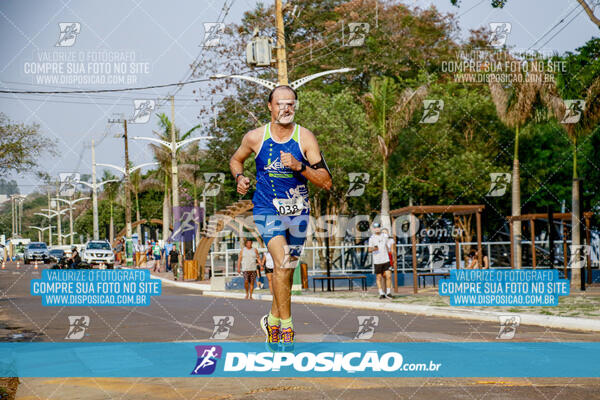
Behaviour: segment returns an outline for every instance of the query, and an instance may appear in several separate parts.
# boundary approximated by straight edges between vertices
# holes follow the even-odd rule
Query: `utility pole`
[[[124,117],[119,119],[114,119],[107,121],[110,123],[123,123],[124,134],[123,132],[124,143],[125,163],[124,169],[125,179],[125,198],[126,202],[125,207],[126,231],[126,239],[125,248],[127,266],[132,266],[133,264],[132,234],[131,211],[131,192],[129,168],[128,140],[127,127],[127,121]]]
[[[288,85],[288,79],[287,66],[285,44],[284,28],[282,4],[282,0],[275,0],[276,17],[277,39],[277,49],[276,53],[277,59],[278,81],[278,85]]]
[[[49,246],[52,246],[52,230],[51,219],[48,219],[49,237]],[[50,194],[51,186],[49,185],[47,186],[48,192],[47,190],[48,200],[48,209],[51,209],[51,201]]]
[[[56,209],[57,215],[56,213],[57,219],[57,230],[59,234],[57,236],[57,240],[58,246],[62,246],[62,239],[61,235],[62,233],[61,218],[62,220],[61,215],[60,202],[56,201]],[[57,183],[57,196],[59,195],[60,191],[60,183]]]
[[[175,117],[174,96],[172,95],[170,99],[171,103],[171,124],[170,128],[171,134],[171,158],[172,180],[172,202],[173,209],[171,214],[174,222],[176,217],[181,218],[181,212],[179,209],[178,177],[177,155],[177,145],[175,133]],[[185,260],[185,255],[184,250],[182,246],[183,242],[180,242],[179,250],[180,250],[183,260]]]
[[[18,220],[18,233],[20,237],[22,234],[22,223],[23,205],[24,197],[18,197],[18,209],[19,207],[18,215],[19,219]]]
[[[92,166],[92,196],[93,218],[93,240],[99,240],[98,212],[98,205],[96,187],[96,173],[95,154],[94,139],[92,139],[91,144]]]
[[[15,225],[15,199],[14,195],[11,195],[11,237],[14,238],[16,234]]]

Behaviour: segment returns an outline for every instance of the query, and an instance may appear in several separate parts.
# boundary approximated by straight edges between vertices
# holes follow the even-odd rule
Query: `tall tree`
[[[37,168],[38,161],[43,153],[46,156],[55,154],[55,146],[53,142],[47,138],[43,137],[39,131],[40,128],[38,124],[26,125],[12,122],[4,113],[0,112],[0,175],[5,175],[11,172],[25,172]]]
[[[516,68],[522,64],[507,52],[497,54],[498,58],[506,60],[510,65],[504,73],[507,77],[507,83],[503,85],[495,79],[489,79],[488,82],[492,99],[494,101],[499,119],[508,127],[514,130],[514,146],[512,180],[512,217],[521,216],[520,166],[519,161],[519,132],[533,117],[535,109],[542,104],[540,97],[549,85],[543,83],[544,77],[538,62],[533,62],[528,70]],[[516,268],[522,268],[522,247],[521,243],[522,231],[521,221],[513,221],[513,237],[515,253],[513,262]]]
[[[582,144],[583,139],[597,129],[600,122],[600,76],[597,75],[585,92],[583,99],[570,99],[573,100],[584,100],[584,104],[576,103],[570,103],[573,107],[567,108],[565,103],[558,93],[553,93],[552,96],[548,96],[548,101],[558,119],[565,130],[572,144],[573,170],[572,180],[571,229],[571,244],[577,246],[582,244],[581,230],[582,220],[581,198],[578,168],[578,153]],[[571,287],[576,290],[580,289],[581,269],[581,259],[573,259],[577,264],[572,266],[571,273]]]
[[[367,112],[367,116],[373,132],[377,138],[382,160],[382,179],[381,216],[383,224],[389,229],[391,224],[389,217],[389,199],[387,185],[388,165],[391,154],[399,143],[401,130],[407,127],[415,111],[420,107],[427,92],[427,85],[421,85],[417,89],[405,88],[400,94],[400,87],[392,78],[385,76],[381,78],[372,78],[369,86],[371,90],[364,97],[364,102]]]

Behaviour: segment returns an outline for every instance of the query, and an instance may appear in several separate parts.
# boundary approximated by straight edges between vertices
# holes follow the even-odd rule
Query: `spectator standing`
[[[244,280],[244,285],[246,293],[246,299],[252,299],[252,295],[256,278],[256,265],[259,258],[258,250],[252,246],[252,240],[248,238],[245,242],[245,246],[241,250],[238,257],[237,267],[238,273],[243,272]]]
[[[152,252],[153,262],[154,262],[152,272],[160,272],[161,268],[161,258],[162,250],[159,245],[158,242],[153,242],[152,248]]]
[[[373,261],[379,295],[379,299],[392,299],[391,290],[391,277],[388,242],[389,237],[382,232],[379,223],[373,223],[373,235],[369,238],[368,245],[368,251],[373,254]],[[385,285],[385,293],[384,290],[384,283]]]
[[[179,261],[179,253],[177,248],[177,244],[174,244],[170,252],[169,253],[169,261],[174,278],[174,280],[181,280],[183,279],[182,274],[182,270]]]

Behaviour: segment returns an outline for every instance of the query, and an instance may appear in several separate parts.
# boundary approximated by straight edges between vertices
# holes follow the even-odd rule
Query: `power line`
[[[574,6],[568,13],[553,26],[547,31],[530,46],[527,50],[529,50],[532,48],[546,36],[559,25],[563,22],[577,9],[577,5]]]
[[[7,90],[0,90],[0,93],[23,94],[59,94],[82,93],[109,93],[131,91],[169,87],[179,86],[184,85],[209,81],[212,79],[208,78],[204,78],[185,82],[173,83],[158,85],[153,85],[141,87],[110,89],[84,90],[56,91],[29,91]]]
[[[574,20],[584,11],[583,7],[578,14],[577,14],[565,25],[544,43],[540,48],[542,48],[551,41],[555,37],[561,32]]]

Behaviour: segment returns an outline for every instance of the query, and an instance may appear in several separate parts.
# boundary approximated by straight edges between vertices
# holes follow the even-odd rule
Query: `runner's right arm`
[[[258,128],[247,133],[244,137],[240,146],[232,156],[229,163],[231,172],[236,182],[238,193],[244,195],[246,194],[250,186],[250,179],[244,176],[243,175],[244,169],[243,165],[245,160],[258,148],[259,142],[262,138],[261,133],[263,128]]]

